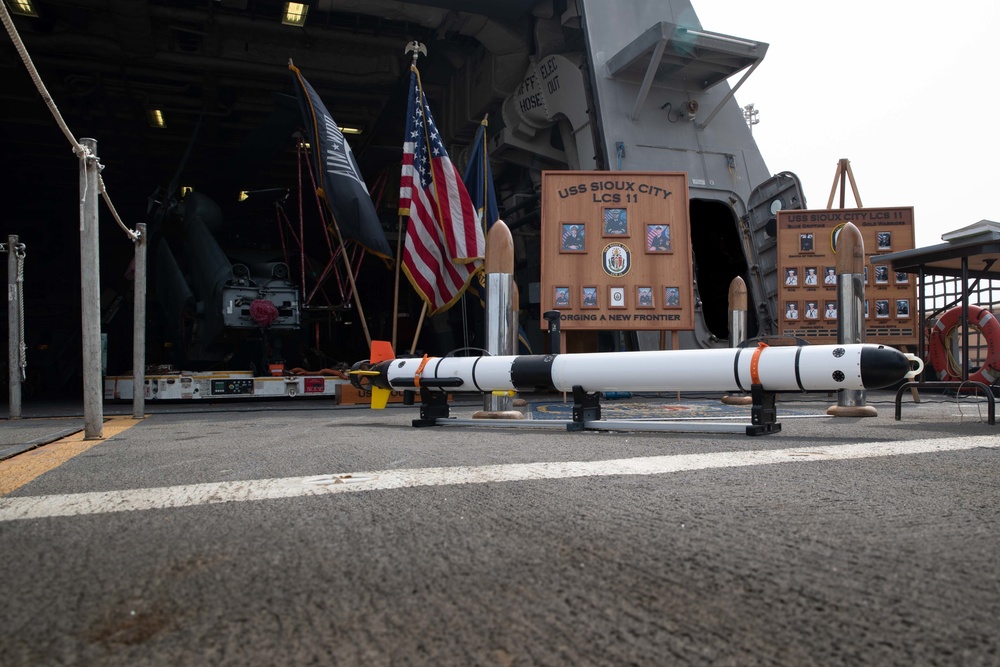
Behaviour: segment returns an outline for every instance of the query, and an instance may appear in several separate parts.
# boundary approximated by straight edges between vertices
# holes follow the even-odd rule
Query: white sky
[[[752,131],[770,172],[791,171],[800,176],[809,209],[826,209],[840,158],[848,158],[864,208],[913,206],[917,247],[942,243],[941,234],[986,219],[1000,222],[1000,136],[997,126],[1000,104],[996,31],[1000,29],[1000,3],[996,0],[953,0],[947,3],[920,3],[897,0],[691,0],[704,29],[768,43],[764,61],[735,94],[741,107],[753,102],[760,116]],[[848,182],[845,206],[857,206]],[[839,206],[839,187],[832,206]]]

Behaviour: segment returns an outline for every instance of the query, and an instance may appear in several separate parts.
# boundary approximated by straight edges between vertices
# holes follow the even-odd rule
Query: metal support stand
[[[450,408],[448,402],[448,394],[444,391],[433,391],[423,387],[420,390],[421,403],[419,419],[412,420],[411,424],[415,427],[423,427],[439,425],[438,419],[448,419],[450,414]]]
[[[762,389],[760,385],[752,385],[751,394],[753,401],[751,424],[741,423],[708,422],[697,419],[655,420],[636,419],[620,420],[602,418],[599,392],[588,392],[578,385],[573,387],[574,402],[571,420],[531,420],[519,421],[505,420],[491,421],[450,417],[448,396],[442,387],[420,387],[420,418],[412,421],[413,427],[444,426],[486,426],[542,429],[547,428],[562,428],[568,431],[597,430],[720,433],[742,433],[752,436],[763,435],[780,432],[781,426],[776,419],[776,394]],[[407,394],[411,395],[415,392],[407,391],[404,395],[404,403]]]
[[[597,421],[601,419],[600,392],[587,393],[582,387],[577,385],[573,387],[572,391],[574,400],[574,404],[572,412],[572,421],[566,425],[566,431],[579,431],[587,428],[587,422]]]
[[[777,414],[776,409],[776,393],[763,390],[762,385],[754,384],[751,388],[751,395],[753,402],[751,412],[751,426],[746,426],[746,434],[753,436],[780,432],[781,424],[776,421]]]

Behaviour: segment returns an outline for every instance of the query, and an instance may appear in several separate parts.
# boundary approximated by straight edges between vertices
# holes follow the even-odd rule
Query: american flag
[[[435,125],[420,84],[418,72],[414,66],[411,70],[411,79],[401,177],[399,215],[409,217],[404,246],[402,267],[413,286],[427,304],[431,315],[447,309],[457,301],[480,265],[485,252],[485,237],[478,216],[460,176],[447,154]]]
[[[647,233],[646,244],[647,248],[652,248],[654,240],[659,234],[661,230],[658,226],[654,225],[649,225],[647,229]]]

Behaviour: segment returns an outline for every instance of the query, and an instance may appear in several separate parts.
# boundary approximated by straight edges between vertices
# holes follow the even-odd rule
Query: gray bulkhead
[[[575,7],[586,53],[536,51],[517,90],[502,103],[503,128],[491,138],[491,156],[519,160],[539,177],[541,169],[565,168],[586,170],[687,172],[689,180],[690,215],[696,282],[695,332],[681,334],[681,348],[728,346],[728,288],[737,274],[745,279],[751,294],[750,336],[774,332],[777,287],[774,210],[806,207],[796,176],[787,172],[771,177],[733,92],[762,60],[769,45],[751,39],[714,33],[702,27],[689,0],[577,0]],[[640,347],[657,346],[652,337],[640,336]],[[554,147],[551,132],[558,131],[560,146]]]

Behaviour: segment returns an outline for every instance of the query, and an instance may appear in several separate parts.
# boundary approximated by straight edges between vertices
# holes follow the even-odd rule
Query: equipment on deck
[[[383,408],[391,390],[421,391],[421,419],[413,421],[414,426],[438,425],[440,419],[448,417],[447,393],[455,392],[492,392],[573,391],[575,404],[573,422],[567,429],[601,428],[599,393],[614,391],[749,391],[753,397],[752,426],[745,428],[749,436],[780,431],[780,424],[776,423],[775,394],[782,391],[829,391],[885,388],[918,374],[924,366],[918,357],[884,346],[871,344],[774,346],[758,341],[750,345],[726,349],[620,352],[513,356],[395,358],[390,345],[383,342],[373,343],[370,360],[355,364],[350,374],[355,387],[371,387],[373,408]]]

